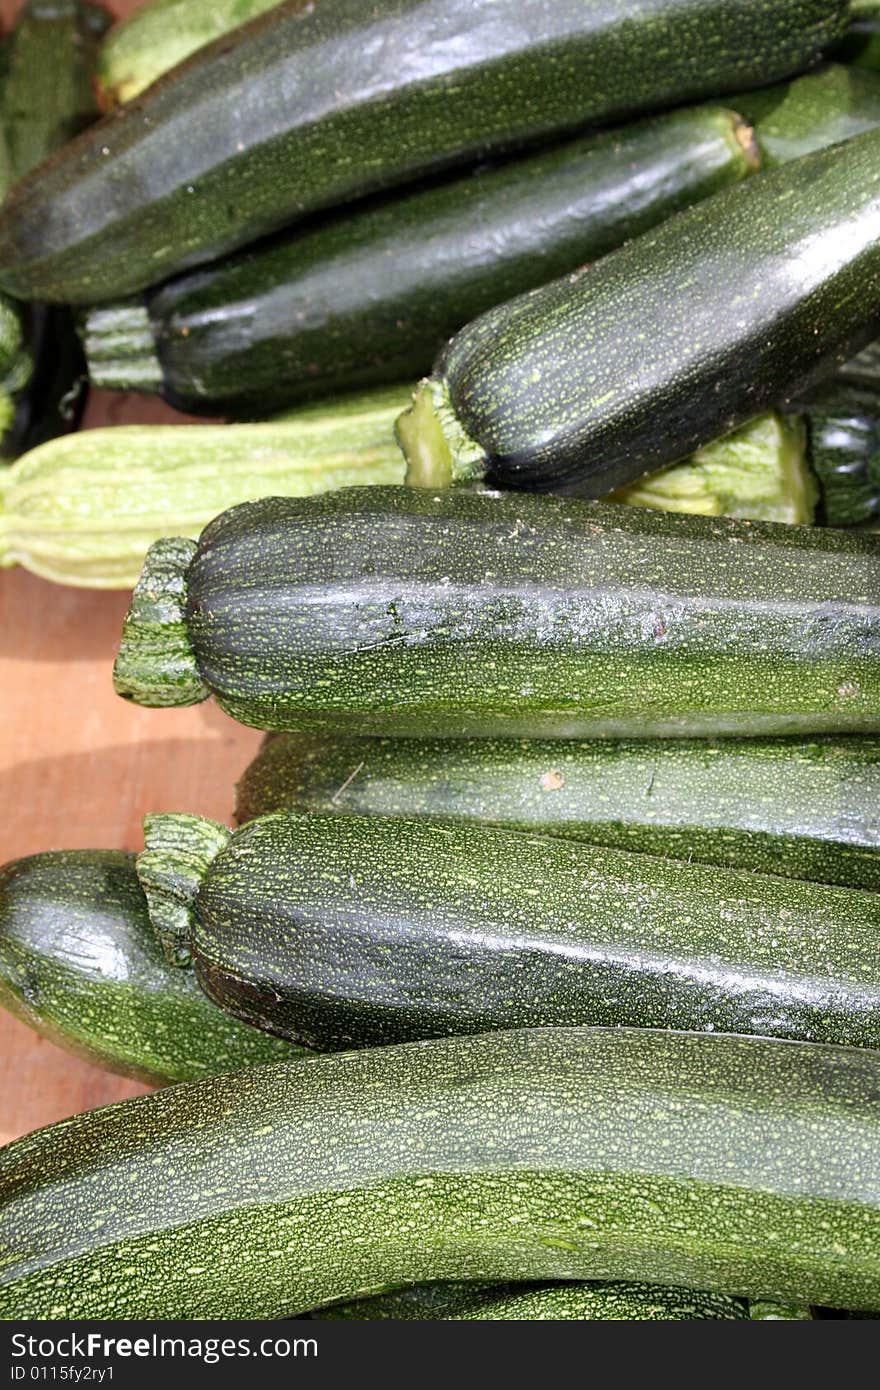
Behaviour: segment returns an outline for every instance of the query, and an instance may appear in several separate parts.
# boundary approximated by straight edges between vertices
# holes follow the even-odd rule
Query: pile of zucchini
[[[16,181],[0,206],[0,367],[18,391],[33,354],[28,315],[74,314],[93,385],[154,394],[213,423],[77,432],[27,448],[0,480],[0,560],[65,583],[134,588],[112,676],[121,698],[162,709],[211,699],[268,738],[236,788],[235,829],[189,813],[148,815],[137,852],[45,852],[0,868],[0,1003],[60,1046],[161,1090],[36,1132],[0,1150],[0,1318],[789,1319],[880,1311],[880,536],[880,82],[870,9],[840,0],[495,0],[342,0],[335,4],[153,0],[89,53],[104,116]],[[31,146],[25,119],[8,151]]]

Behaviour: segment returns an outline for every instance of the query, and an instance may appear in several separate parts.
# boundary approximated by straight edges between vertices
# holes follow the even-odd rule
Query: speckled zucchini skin
[[[230,510],[206,529],[185,574],[176,569],[169,580],[183,605],[178,663],[204,684],[188,700],[214,693],[228,714],[254,727],[415,736],[614,736],[880,732],[880,541],[874,536],[808,528],[681,516],[565,499],[375,488],[355,489],[308,499],[267,499]],[[149,702],[131,669],[119,692]],[[149,647],[134,654],[152,670],[157,645],[151,632]]]
[[[859,1308],[880,1307],[880,1057],[872,1052],[733,1037],[632,1030],[547,1029],[440,1041],[257,1068],[180,1087],[84,1114],[21,1139],[0,1152],[0,1316],[7,1318],[275,1318],[424,1280],[631,1279],[751,1297]]]
[[[491,7],[460,0],[361,0],[290,0],[196,54],[20,185],[0,214],[0,285],[19,295],[81,303],[110,299],[159,282],[185,266],[205,262],[314,211],[496,149],[782,78],[807,66],[846,26],[846,0],[594,0],[495,0]]]
[[[204,1075],[290,1056],[289,1046],[225,1015],[209,1003],[190,972],[168,966],[151,925],[131,855],[113,851],[72,851],[40,854],[10,863],[0,870],[0,1004],[56,1044],[114,1072],[157,1083],[198,1079]]]
[[[241,827],[212,861],[198,885],[191,916],[190,945],[199,982],[217,1004],[246,1021],[322,1051],[519,1027],[579,1024],[715,1030],[880,1048],[880,896],[874,893],[695,864],[477,826],[444,825],[382,817],[294,816],[281,812]]]
[[[399,817],[500,826],[638,851],[880,891],[880,740],[867,738],[828,739],[818,742],[783,740],[588,742],[517,740],[406,740],[285,734],[269,737],[236,786],[236,819],[242,823],[274,811]]]
[[[595,135],[350,210],[272,243],[171,280],[146,296],[143,328],[121,334],[112,307],[88,315],[85,340],[94,382],[114,388],[140,385],[144,354],[159,357],[155,388],[178,407],[195,412],[252,414],[287,406],[292,400],[360,386],[410,379],[427,372],[447,339],[468,320],[496,304],[600,256],[682,208],[755,171],[759,161],[747,127],[734,113],[717,106],[688,109]]]
[[[574,1283],[490,1285],[459,1283],[415,1285],[392,1293],[325,1308],[310,1315],[313,1319],[350,1320],[741,1320],[750,1318],[745,1302],[728,1297],[642,1284],[615,1283],[599,1284],[586,1281]]]
[[[435,370],[443,413],[479,453],[497,486],[562,490],[596,497],[674,461],[773,405],[860,347],[875,333],[880,291],[880,129],[793,161],[693,206],[611,254],[584,276],[566,277],[487,312],[453,337]]]

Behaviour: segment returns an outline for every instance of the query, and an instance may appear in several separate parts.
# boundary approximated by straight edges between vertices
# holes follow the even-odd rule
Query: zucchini
[[[822,517],[826,524],[840,526],[859,525],[880,519],[880,421],[877,398],[870,393],[851,388],[832,387],[819,394],[810,402],[807,416],[812,466],[820,482],[822,498]]]
[[[860,533],[686,516],[563,498],[363,487],[306,499],[269,498],[232,509],[210,524],[197,544],[183,539],[158,542],[149,553],[125,623],[115,674],[117,693],[138,703],[157,706],[196,703],[213,693],[227,713],[253,727],[411,736],[611,737],[685,735],[880,732],[880,541]]]
[[[54,149],[64,144],[97,116],[91,82],[99,41],[111,21],[108,11],[89,0],[25,0],[8,39],[8,71],[4,82],[0,111],[8,155],[8,179],[20,178]],[[27,369],[10,394],[10,408],[0,448],[5,459],[11,458],[77,426],[84,404],[84,361],[68,311],[34,303],[21,310],[25,329]]]
[[[880,128],[799,159],[706,199],[605,257],[588,275],[563,278],[484,313],[454,337],[398,428],[414,475],[433,484],[486,472],[499,486],[572,491],[598,496],[678,459],[781,401],[870,340],[880,290]]]
[[[198,980],[214,1003],[246,1022],[321,1051],[500,1029],[572,1024],[702,1029],[877,1048],[880,1044],[880,897],[875,893],[524,835],[479,825],[436,824],[388,817],[293,815],[282,812],[250,822],[233,833],[189,816],[155,815],[145,819],[146,847],[137,862],[155,928],[171,954],[191,952]]]
[[[732,113],[716,106],[687,109],[571,142],[352,209],[220,263],[182,275],[131,304],[95,308],[85,315],[84,338],[91,380],[99,387],[156,391],[177,407],[193,412],[259,414],[303,397],[424,375],[448,337],[471,318],[503,300],[593,260],[685,206],[753,172],[759,163],[748,126]]]
[[[807,461],[806,427],[799,418],[775,412],[760,416],[730,434],[699,449],[692,456],[611,493],[610,500],[657,509],[705,515],[716,515],[808,525],[814,520],[820,489]]]
[[[283,1058],[297,1050],[216,1010],[199,988],[191,972],[169,966],[153,930],[131,855],[113,851],[70,851],[35,855],[0,867],[0,1004],[58,1046],[113,1072],[156,1083],[197,1079],[212,1073]]]
[[[874,340],[857,354],[839,367],[834,374],[834,379],[845,386],[868,391],[880,389],[880,340]]]
[[[753,126],[762,164],[771,167],[845,140],[880,126],[880,74],[831,63],[818,71],[798,78],[789,83],[742,94],[736,99],[736,108]]]
[[[646,1320],[743,1320],[751,1316],[743,1300],[673,1288],[623,1283],[559,1282],[548,1284],[489,1285],[474,1283],[424,1284],[319,1310],[310,1315],[313,1319],[354,1320]]]
[[[351,485],[403,483],[405,464],[393,437],[393,422],[412,394],[402,387],[388,388],[311,407],[299,407],[266,424],[227,426],[127,426],[85,431],[34,450],[0,474],[0,568],[20,564],[50,580],[94,588],[133,588],[150,544],[175,532],[195,538],[212,517],[238,502],[262,495],[304,495]],[[620,496],[631,504],[707,514],[725,513],[788,521],[812,521],[816,489],[806,461],[804,430],[798,421],[771,414],[756,421]]]
[[[98,112],[91,84],[100,41],[113,19],[104,7],[89,0],[24,0],[10,34],[8,65],[0,111],[15,178],[20,179],[45,158],[48,153],[65,144],[94,120]]]
[[[236,818],[241,824],[279,810],[303,814],[350,814],[498,826],[618,848],[880,891],[880,740],[861,737],[818,741],[764,740],[613,742],[376,739],[270,734],[236,788]]]
[[[0,567],[21,564],[47,579],[94,588],[133,587],[149,546],[160,537],[177,531],[196,537],[213,516],[236,503],[261,495],[299,495],[357,484],[402,483],[405,465],[393,438],[393,421],[411,394],[406,386],[336,401],[322,408],[302,408],[270,423],[250,425],[127,426],[90,430],[52,441],[20,458],[0,479]]]
[[[192,53],[273,6],[278,0],[149,0],[115,25],[101,47],[96,73],[96,93],[104,112],[135,97],[165,72],[185,60]]]
[[[874,1052],[757,1038],[622,1029],[530,1029],[269,1065],[184,1085],[83,1114],[16,1141],[0,1153],[0,1318],[275,1318],[427,1280],[636,1280],[747,1297],[860,1309],[880,1307],[880,1059]]]
[[[495,0],[491,7],[458,0],[341,0],[327,7],[289,0],[204,49],[18,185],[0,212],[0,287],[23,297],[87,304],[120,298],[236,248],[311,213],[446,167],[544,137],[780,79],[806,67],[846,27],[847,0],[590,0]]]

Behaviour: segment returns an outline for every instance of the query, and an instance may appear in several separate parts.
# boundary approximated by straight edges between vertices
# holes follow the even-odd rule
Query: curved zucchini
[[[880,132],[879,128],[801,158],[691,207],[601,260],[587,275],[566,277],[490,310],[455,335],[398,430],[415,475],[436,483],[488,473],[499,486],[600,495],[680,458],[781,401],[869,340],[880,289]]]
[[[0,1318],[275,1318],[427,1280],[634,1280],[757,1298],[855,1308],[880,1307],[880,1057],[874,1052],[755,1038],[623,1029],[528,1029],[265,1066],[178,1087],[84,1114],[19,1140],[0,1152]]]
[[[880,74],[838,64],[829,65],[785,84],[742,94],[736,98],[736,109],[752,124],[763,166],[772,167],[848,139],[880,126]]]
[[[170,954],[191,952],[200,984],[219,1006],[255,1025],[322,1051],[518,1027],[579,1024],[716,1030],[870,1047],[880,1047],[880,898],[874,893],[696,864],[473,825],[434,824],[394,818],[274,814],[230,832],[188,816],[148,816],[138,869],[154,923]]]
[[[70,584],[99,588],[132,588],[151,544],[161,537],[180,532],[195,537],[215,515],[234,504],[263,495],[306,495],[343,486],[403,483],[404,461],[393,439],[393,421],[411,394],[405,386],[335,401],[320,408],[303,408],[268,423],[250,425],[124,426],[83,431],[32,450],[0,475],[0,567],[21,564],[43,577]]]
[[[96,93],[103,112],[131,100],[163,74],[209,43],[272,7],[279,0],[148,0],[113,27],[101,47],[96,73]]]
[[[880,739],[854,738],[809,742],[764,740],[611,742],[380,739],[286,734],[268,737],[236,787],[236,818],[241,824],[276,811],[396,817],[495,826],[654,854],[880,891]]]
[[[497,0],[489,7],[464,0],[341,0],[332,5],[289,0],[210,45],[18,185],[0,212],[0,286],[20,296],[87,304],[112,299],[162,281],[186,266],[203,263],[311,213],[446,167],[539,138],[776,80],[806,67],[846,27],[847,0],[602,0]]]
[[[484,1285],[473,1283],[426,1284],[318,1310],[310,1315],[313,1319],[352,1320],[666,1320],[744,1320],[751,1316],[743,1300],[679,1289],[624,1283],[583,1283]]]
[[[193,412],[259,414],[300,398],[418,376],[428,371],[445,340],[472,317],[518,293],[597,258],[676,211],[753,172],[759,160],[747,126],[731,112],[716,106],[687,109],[572,142],[353,209],[240,255],[171,280],[126,309],[114,304],[86,315],[84,337],[91,379],[99,387],[157,391],[177,407]]]
[[[39,854],[0,867],[0,1004],[54,1043],[110,1071],[156,1083],[197,1079],[209,1074],[287,1057],[297,1050],[235,1020],[211,1006],[190,972],[169,966],[151,925],[144,896],[135,872],[133,856],[113,851],[74,851]]]
[[[255,727],[413,736],[618,737],[880,731],[880,541],[866,534],[675,515],[568,499],[366,487],[305,499],[267,499],[232,509],[209,525],[198,544],[183,540],[156,543],[148,557],[125,623],[115,674],[117,693],[146,705],[194,704],[212,692],[230,715]]]

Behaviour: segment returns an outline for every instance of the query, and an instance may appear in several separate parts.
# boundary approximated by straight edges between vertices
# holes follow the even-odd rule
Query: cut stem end
[[[162,539],[150,547],[124,623],[120,647],[114,667],[114,688],[120,696],[145,707],[174,707],[192,705],[208,698],[210,692],[200,676],[188,631],[186,617],[186,572],[196,550],[196,542],[183,538]]]

